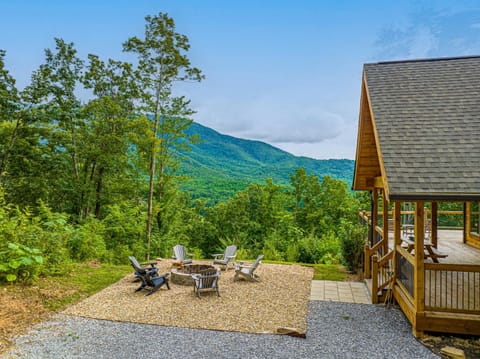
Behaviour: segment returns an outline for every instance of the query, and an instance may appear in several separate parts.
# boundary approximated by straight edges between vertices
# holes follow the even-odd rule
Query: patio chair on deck
[[[215,268],[209,268],[202,271],[198,274],[193,274],[191,275],[194,280],[194,291],[200,299],[200,292],[203,290],[215,290],[220,297],[220,293],[218,284],[218,280],[220,276],[219,271]]]
[[[173,247],[173,253],[172,258],[177,261],[181,261],[184,264],[191,264],[193,261],[193,254],[191,254],[187,253],[185,247],[182,245],[178,244]]]
[[[250,263],[248,264],[241,262],[235,265],[235,275],[233,279],[235,281],[241,278],[251,281],[256,281],[256,283],[259,279],[258,274],[257,276],[254,272],[255,270],[261,262],[263,255],[259,255],[254,263]]]
[[[168,289],[170,289],[168,281],[168,277],[169,273],[158,275],[158,268],[152,267],[143,268],[139,264],[135,257],[131,256],[130,255],[129,259],[135,271],[135,275],[141,280],[142,284],[134,291],[136,292],[149,287],[151,288],[149,292],[145,295],[150,295],[157,291],[161,286],[166,285]]]
[[[214,264],[225,266],[225,270],[227,270],[230,263],[232,263],[236,256],[237,248],[235,245],[230,245],[228,246],[227,246],[223,254],[215,254],[211,255],[214,256],[213,265],[216,265]]]

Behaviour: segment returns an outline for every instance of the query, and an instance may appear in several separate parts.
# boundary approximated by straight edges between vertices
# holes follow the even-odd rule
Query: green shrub
[[[283,261],[284,257],[282,253],[276,248],[274,240],[267,240],[264,242],[264,246],[262,252],[265,258],[265,259],[269,260],[278,261]]]
[[[70,237],[68,242],[71,258],[78,261],[95,260],[103,261],[108,258],[106,255],[106,247],[104,239],[103,240],[105,229],[103,223],[93,218],[89,218],[83,225],[78,225]]]
[[[344,223],[342,229],[340,236],[341,242],[341,253],[343,258],[343,262],[350,271],[356,271],[362,263],[364,248],[366,242],[367,236],[367,230],[366,226],[358,225],[353,225],[349,223]]]
[[[299,250],[299,245],[295,242],[291,242],[287,247],[285,254],[287,262],[297,262],[299,258],[300,255]]]
[[[107,252],[104,257],[106,261],[117,264],[125,263],[128,261],[127,257],[133,255],[140,259],[144,259],[146,254],[145,235],[145,216],[140,206],[136,204],[127,202],[117,204],[106,207],[107,215],[102,221],[104,228],[104,240]],[[152,245],[156,239],[154,233],[152,233]]]
[[[304,263],[321,264],[337,264],[341,261],[340,244],[338,239],[333,232],[326,234],[320,238],[316,237],[315,235],[311,234],[298,242],[298,253],[299,253],[297,261]]]
[[[39,208],[40,212],[39,216],[32,219],[32,221],[39,221],[39,228],[36,237],[36,245],[40,250],[44,258],[45,264],[42,271],[44,274],[55,275],[62,275],[71,268],[72,263],[68,247],[69,240],[74,231],[73,226],[68,223],[68,217],[66,214],[53,212],[45,204],[40,204]]]
[[[43,262],[43,258],[40,254],[39,250],[35,248],[31,248],[23,245],[11,242],[9,242],[0,252],[0,281],[15,282],[19,282],[26,283],[34,279],[37,274],[38,273]]]

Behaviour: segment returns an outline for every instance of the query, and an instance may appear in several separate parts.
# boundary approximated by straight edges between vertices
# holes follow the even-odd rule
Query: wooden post
[[[377,304],[378,302],[378,257],[375,253],[372,257],[372,291],[371,295],[373,304]]]
[[[383,239],[384,243],[383,247],[383,251],[382,255],[385,256],[388,252],[389,246],[388,239],[389,235],[388,220],[389,213],[388,211],[389,203],[386,197],[385,192],[384,190],[383,192]]]
[[[377,238],[376,229],[378,222],[378,191],[375,187],[375,189],[373,189],[373,201],[371,219],[372,225],[373,241],[373,245],[377,243],[376,238]]]
[[[424,309],[424,232],[424,201],[419,201],[415,203],[415,241],[414,248],[415,252],[414,261],[414,297],[415,319],[423,315]],[[420,337],[423,333],[417,330],[417,319],[412,323],[414,335]]]
[[[365,268],[364,272],[365,278],[370,278],[371,276],[371,267],[370,248],[368,241],[366,244],[365,242],[365,246],[364,257],[365,255],[364,264]]]
[[[432,202],[431,205],[431,241],[434,248],[438,248],[438,203],[436,202]]]
[[[464,205],[464,224],[463,239],[463,243],[467,243],[470,239],[470,233],[472,232],[471,225],[471,202],[465,202]]]
[[[396,251],[397,245],[401,245],[401,202],[395,201],[393,205],[394,231],[393,250],[394,251],[392,263],[393,263],[393,282],[395,285],[397,274],[397,264],[396,262],[397,258]]]

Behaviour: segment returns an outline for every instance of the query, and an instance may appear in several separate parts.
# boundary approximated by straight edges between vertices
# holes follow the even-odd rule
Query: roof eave
[[[469,201],[480,201],[480,193],[390,193],[390,200],[416,201],[456,201],[460,202]]]

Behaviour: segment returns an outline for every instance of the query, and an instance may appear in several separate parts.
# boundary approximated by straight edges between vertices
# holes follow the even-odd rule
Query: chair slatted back
[[[137,272],[140,274],[145,274],[146,272],[146,271],[139,263],[135,257],[131,256],[128,257],[132,265],[132,266],[135,270]]]
[[[229,258],[227,257],[235,256],[237,251],[237,246],[235,245],[230,245],[226,247],[224,254],[224,260],[228,260]]]
[[[251,272],[253,272],[257,267],[260,263],[261,260],[263,259],[264,255],[262,254],[258,256],[256,260],[251,267]]]
[[[215,288],[217,285],[218,278],[219,276],[218,272],[216,268],[211,268],[203,270],[198,274],[200,274],[199,279],[199,283],[198,287],[203,289],[204,288]]]
[[[175,245],[173,249],[174,255],[176,260],[180,261],[184,261],[186,258],[186,250],[184,246],[179,244],[177,245]]]

